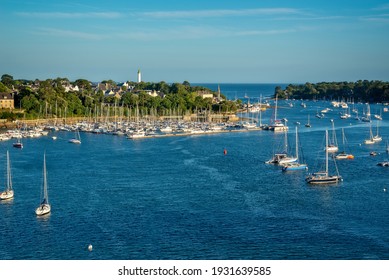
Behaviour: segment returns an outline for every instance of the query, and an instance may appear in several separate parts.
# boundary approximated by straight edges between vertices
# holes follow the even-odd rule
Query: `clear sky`
[[[153,82],[182,82],[186,80],[192,83],[203,82],[250,82],[254,83],[279,82],[315,82],[326,81],[389,80],[389,1],[329,0],[322,1],[230,0],[217,1],[207,0],[186,1],[180,0],[84,0],[57,1],[47,0],[1,0],[0,11],[0,74],[10,74],[16,79],[41,79],[66,77],[73,81],[79,78],[95,81],[110,79],[117,81],[136,80],[137,70],[141,68],[143,80]]]

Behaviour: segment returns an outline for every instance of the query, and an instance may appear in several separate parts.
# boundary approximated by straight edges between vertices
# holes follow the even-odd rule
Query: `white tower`
[[[140,69],[138,69],[137,76],[137,81],[139,84],[142,80],[141,79],[141,73]]]

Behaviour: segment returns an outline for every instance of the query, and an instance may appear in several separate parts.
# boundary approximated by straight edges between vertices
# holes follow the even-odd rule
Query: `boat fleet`
[[[43,182],[41,194],[42,195],[41,199],[41,203],[39,205],[35,210],[35,214],[38,216],[43,216],[49,214],[51,211],[51,206],[49,202],[48,193],[47,177],[46,166],[46,156],[44,153],[43,168]],[[14,199],[14,191],[12,183],[11,165],[10,160],[9,151],[7,151],[6,156],[7,161],[6,162],[6,181],[5,190],[0,193],[0,201],[8,201]]]
[[[302,170],[309,170],[302,155],[302,149],[299,143],[298,130],[299,122],[296,122],[295,141],[295,150],[292,154],[288,150],[288,127],[286,118],[280,119],[277,118],[278,99],[276,95],[275,102],[274,111],[269,124],[262,124],[261,115],[261,110],[259,111],[260,121],[218,122],[185,121],[180,119],[156,120],[139,119],[131,121],[126,121],[122,120],[115,122],[102,122],[82,121],[74,124],[48,125],[31,128],[9,130],[4,133],[0,134],[0,140],[3,141],[15,138],[16,140],[13,145],[16,149],[24,147],[20,139],[27,137],[37,137],[48,135],[49,131],[73,131],[76,135],[67,142],[77,144],[81,144],[80,132],[85,132],[97,134],[108,134],[121,136],[125,136],[129,139],[138,139],[152,137],[175,136],[180,136],[215,133],[236,131],[259,130],[267,130],[284,133],[284,141],[282,149],[274,154],[266,163],[280,166],[283,172]],[[336,136],[335,125],[335,119],[330,119],[331,125],[331,129],[326,131],[325,135],[326,139],[326,143],[324,150],[326,157],[326,169],[323,171],[318,171],[310,174],[306,177],[306,181],[311,184],[325,184],[336,183],[342,181],[336,166],[336,160],[345,160],[354,159],[354,155],[349,150],[346,137],[342,128],[342,149],[339,153],[339,147]],[[368,138],[364,140],[364,144],[370,145],[382,141],[382,137],[379,134],[379,119],[377,118],[376,132],[374,135],[372,127],[370,109],[369,105],[367,105],[367,111],[363,115],[365,119],[369,119],[370,127],[370,133]],[[1,199],[7,199],[7,196],[13,196],[12,186],[8,186],[2,194]],[[329,161],[334,161],[336,173],[331,175],[328,168]],[[332,103],[333,108],[340,107],[343,109],[349,109],[347,103]],[[329,107],[319,111],[321,116],[332,111]],[[387,161],[378,163],[379,166],[389,166],[389,157]],[[311,128],[310,116],[308,113],[308,120],[304,127]],[[48,206],[42,207],[41,211],[37,211],[37,215],[47,210]],[[48,198],[42,198],[42,206],[48,201]],[[307,107],[306,103],[302,101],[303,109]],[[341,118],[343,119],[344,113],[340,113]],[[57,139],[57,136],[52,136],[53,140]],[[354,107],[353,112],[358,113]],[[389,147],[386,152],[389,154]]]
[[[310,173],[305,177],[305,181],[310,184],[321,185],[337,184],[339,182],[344,181],[339,172],[336,162],[338,160],[353,160],[355,156],[351,153],[347,143],[347,139],[343,127],[342,130],[342,145],[338,145],[335,129],[335,119],[330,119],[331,125],[331,129],[325,131],[325,138],[326,143],[323,150],[325,154],[325,169]],[[308,170],[308,167],[303,158],[299,157],[299,151],[300,149],[298,139],[298,128],[301,122],[295,122],[296,128],[295,136],[296,140],[295,149],[294,153],[289,150],[287,139],[287,132],[288,128],[285,122],[283,129],[273,129],[273,131],[282,131],[285,133],[284,140],[284,145],[278,150],[283,152],[275,152],[269,160],[264,163],[280,166],[283,172],[289,171]],[[369,123],[369,135],[362,143],[369,145],[378,143],[383,140],[379,132],[379,125],[383,115],[374,114],[374,118],[377,120],[375,133],[373,133],[373,128],[369,104],[365,104],[367,109],[362,118],[357,117],[359,113],[354,107],[352,111],[356,114],[356,120]],[[333,108],[350,109],[347,103],[343,102],[332,102]],[[320,118],[324,118],[326,113],[328,113],[334,109],[326,108],[322,110],[318,110],[316,117]],[[378,166],[389,167],[389,147],[387,143],[386,152],[388,156],[388,160],[377,163]],[[351,114],[340,112],[339,114],[341,119],[350,118]],[[311,125],[308,114],[308,121],[304,126],[310,129]],[[329,168],[330,162],[334,165],[332,174]],[[373,151],[369,155],[374,156],[379,153]],[[384,110],[386,113],[388,110]]]

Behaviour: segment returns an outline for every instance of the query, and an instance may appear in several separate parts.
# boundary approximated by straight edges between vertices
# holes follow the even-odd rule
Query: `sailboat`
[[[335,158],[338,159],[354,159],[354,156],[351,154],[349,154],[345,152],[346,146],[346,138],[344,133],[344,129],[342,127],[342,139],[343,147],[343,151],[338,154],[337,154]]]
[[[5,200],[10,199],[14,197],[14,193],[12,185],[12,180],[10,164],[9,153],[7,150],[7,183],[6,188],[4,192],[0,193],[0,200]]]
[[[329,158],[328,153],[329,153],[328,149],[325,149],[325,153],[326,157],[325,161],[326,161],[325,171],[321,171],[314,173],[313,173],[306,177],[306,182],[310,184],[330,184],[337,183],[342,180],[342,178],[339,174],[336,166],[336,162],[334,158],[334,161],[336,169],[336,175],[329,175],[329,168],[328,164]],[[326,135],[325,133],[326,141],[326,146],[328,146],[328,132],[326,129]]]
[[[329,152],[337,152],[338,150],[338,146],[337,142],[335,129],[334,125],[334,121],[335,120],[331,119],[332,127],[332,137],[330,143],[327,142],[326,149]]]
[[[377,120],[377,132],[375,136],[372,137],[374,138],[372,138],[374,142],[378,142],[382,141],[382,138],[379,134],[379,124]]]
[[[371,118],[370,107],[368,103],[367,106],[367,111],[365,115],[364,113],[364,116],[360,119],[364,122],[371,122]]]
[[[39,207],[37,208],[36,208],[35,212],[37,216],[41,216],[50,213],[51,209],[48,198],[47,181],[46,162],[46,157],[44,153],[43,172],[43,197]]]
[[[378,166],[389,167],[389,148],[388,141],[386,141],[386,148],[385,148],[387,156],[387,160],[385,161],[384,161],[377,163]]]
[[[21,140],[23,136],[22,135],[21,131],[19,130],[17,134],[16,135],[17,141],[13,143],[13,147],[22,149],[23,148],[23,144]]]
[[[78,128],[75,133],[76,133],[76,137],[69,140],[69,143],[80,144],[81,144],[81,140]]]
[[[296,161],[294,162],[285,163],[282,169],[282,171],[290,171],[303,170],[307,170],[308,168],[306,164],[299,161],[299,150],[298,133],[298,129],[296,125]]]
[[[275,153],[273,157],[269,160],[265,162],[269,164],[285,165],[285,164],[297,161],[297,158],[295,157],[288,156],[288,147],[287,132],[288,131],[284,130],[285,134],[284,143],[284,151],[280,153]]]
[[[21,149],[23,148],[23,143],[21,142],[21,138],[18,138],[16,142],[13,143],[13,147]]]
[[[372,127],[370,123],[369,136],[369,138],[365,140],[364,141],[365,144],[376,144],[374,143],[382,141],[382,137],[380,135],[379,137],[378,130],[378,123],[377,126],[377,134],[374,136],[373,137]]]
[[[311,127],[310,120],[310,115],[308,115],[308,121],[305,125],[305,127]]]
[[[282,122],[283,121],[277,119],[277,110],[278,104],[277,106],[278,100],[278,95],[276,95],[275,101],[274,118],[272,121],[271,125],[269,126],[269,130],[271,130],[275,132],[283,131],[287,131],[288,130],[288,126]]]

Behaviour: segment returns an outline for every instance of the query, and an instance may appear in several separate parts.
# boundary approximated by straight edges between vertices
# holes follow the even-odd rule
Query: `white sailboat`
[[[370,123],[369,136],[369,138],[364,140],[364,144],[375,144],[377,142],[381,141],[382,139],[378,134],[378,129],[377,131],[377,135],[375,136],[373,136],[372,127]]]
[[[308,120],[306,124],[305,123],[305,127],[311,127],[310,120],[310,115],[308,115]]]
[[[379,166],[389,167],[389,148],[388,141],[386,141],[386,146],[385,150],[387,155],[387,160],[377,163],[378,167]]]
[[[7,179],[6,188],[4,192],[0,193],[0,200],[6,200],[10,199],[14,197],[14,191],[12,185],[12,180],[11,169],[10,164],[9,153],[7,150]]]
[[[76,133],[75,138],[69,139],[69,143],[77,144],[81,144],[81,140],[78,128],[75,133]]]
[[[280,153],[275,153],[271,159],[265,162],[269,164],[284,165],[288,163],[295,162],[297,161],[297,158],[292,156],[289,156],[288,153],[288,147],[287,132],[288,131],[284,130],[284,136],[285,134],[284,141],[284,145],[283,147],[284,149],[285,150]]]
[[[321,171],[314,173],[313,173],[306,177],[306,182],[310,184],[330,184],[337,183],[340,181],[342,181],[342,177],[340,176],[337,168],[335,158],[334,161],[337,175],[329,175],[329,166],[328,164],[329,158],[328,154],[329,152],[327,148],[325,151],[326,158],[325,160],[326,162],[325,171]],[[326,143],[328,147],[328,132],[326,129]]]
[[[377,131],[375,136],[372,137],[374,138],[372,138],[374,142],[378,142],[382,141],[382,138],[379,134],[379,124],[377,120],[377,128],[376,132]]]
[[[276,95],[275,102],[274,118],[269,126],[269,130],[271,130],[275,132],[283,131],[287,131],[288,130],[288,126],[282,122],[283,121],[277,119],[277,110],[278,104],[277,106],[278,100],[278,95]]]
[[[338,144],[337,142],[335,129],[334,125],[334,121],[335,120],[331,119],[332,127],[332,136],[331,141],[328,141],[326,146],[326,150],[329,152],[337,152],[338,150]],[[331,143],[328,143],[329,142]]]
[[[371,118],[370,107],[368,103],[367,105],[367,111],[361,119],[363,122],[371,122]]]
[[[352,154],[346,153],[346,138],[344,133],[344,129],[342,127],[342,139],[343,147],[343,151],[338,154],[337,154],[335,158],[338,159],[354,159],[354,156]]]
[[[37,216],[41,216],[50,213],[51,209],[51,204],[50,206],[48,198],[47,181],[46,162],[46,157],[44,153],[43,172],[43,195],[42,200],[38,208],[36,208],[35,212]]]
[[[298,133],[298,129],[296,125],[296,161],[294,162],[290,162],[283,165],[282,171],[293,171],[302,170],[306,170],[308,169],[307,164],[301,162],[301,161],[299,158],[299,150]]]

